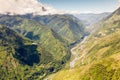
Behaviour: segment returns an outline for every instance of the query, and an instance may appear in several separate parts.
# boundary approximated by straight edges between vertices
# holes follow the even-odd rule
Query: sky
[[[38,0],[44,4],[46,4],[60,10],[67,11],[73,13],[99,13],[108,12],[112,12],[116,9],[118,8],[119,4],[119,2],[120,0]]]

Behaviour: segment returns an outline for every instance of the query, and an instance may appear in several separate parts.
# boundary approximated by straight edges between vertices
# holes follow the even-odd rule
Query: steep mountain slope
[[[0,74],[0,79],[3,80],[41,80],[48,75],[56,72],[63,68],[66,62],[69,60],[70,56],[70,52],[69,48],[70,44],[73,44],[80,40],[86,35],[85,32],[83,24],[76,18],[70,15],[50,15],[53,14],[62,14],[62,12],[52,8],[46,5],[44,5],[40,3],[39,4],[37,0],[23,0],[25,1],[19,0],[7,0],[7,2],[4,0],[0,0],[0,24],[4,25],[5,26],[0,26],[0,69],[1,67]],[[44,16],[39,16],[41,15],[46,15]]]
[[[47,75],[57,71],[61,69],[66,61],[68,58],[69,60],[69,54],[67,51],[64,55],[63,53],[61,55],[53,56],[50,52],[50,51],[43,48],[41,44],[37,44],[33,41],[28,40],[28,39],[23,37],[19,35],[14,31],[6,27],[2,26],[0,26],[0,69],[1,67],[0,74],[0,79],[7,80],[11,79],[18,80],[22,80],[20,79],[26,80],[41,79]],[[57,59],[56,58],[57,56],[61,57]],[[62,48],[60,44],[59,47],[61,47]],[[60,56],[62,56],[63,54],[63,57]],[[62,57],[62,61],[61,59]],[[58,43],[59,45],[59,42]]]
[[[5,80],[10,79],[23,79],[24,70],[27,68],[30,68],[25,66],[29,65],[27,66],[33,66],[33,64],[38,64],[40,61],[40,54],[37,50],[37,46],[36,45],[32,45],[31,43],[32,42],[28,40],[23,38],[15,32],[11,30],[8,28],[4,27],[0,25],[0,68],[1,66],[0,75],[0,79],[4,79],[2,80],[7,79]],[[25,51],[24,55],[23,53],[18,50],[23,49],[25,49],[20,51]],[[22,47],[25,46],[27,47]]]
[[[73,43],[79,40],[85,35],[86,35],[83,24],[75,17],[71,15],[53,15],[37,16],[33,16],[33,14],[27,14],[25,15],[15,15],[17,16],[13,15],[15,16],[5,15],[1,15],[0,18],[0,23],[4,25],[9,26],[11,27],[15,25],[19,25],[22,21],[24,19],[33,20],[35,23],[35,21],[44,25],[48,27],[58,34],[59,35],[69,44]]]
[[[70,70],[63,70],[57,73],[53,78],[53,80],[87,80],[119,80],[120,78],[120,35],[120,8],[113,13],[107,18],[103,21],[99,23],[101,24],[97,31],[90,35],[86,41],[78,46],[78,48],[76,48],[76,52],[77,52],[80,58],[79,59],[77,63],[76,62],[76,67]],[[60,79],[58,78],[62,76],[62,78]]]
[[[66,41],[62,39],[60,35],[59,37],[59,33],[58,35],[55,31],[48,27],[43,25],[40,23],[36,21],[29,19],[25,18],[25,16],[18,16],[20,15],[16,16],[5,15],[0,18],[0,23],[9,27],[10,27],[15,30],[19,33],[32,40],[36,42],[35,43],[39,44],[49,52],[55,56],[54,58],[58,59],[58,60],[63,58],[68,52],[68,50],[67,43],[64,42]]]
[[[26,37],[30,39],[35,41],[35,43],[39,44],[48,51],[54,56],[54,59],[59,60],[60,60],[65,56],[66,56],[67,53],[68,55],[68,51],[67,47],[68,49],[67,45],[63,42],[61,41],[63,41],[61,37],[56,33],[48,27],[44,26],[43,25],[39,23],[34,21],[24,20],[21,24],[21,25],[13,27],[13,29],[17,31]]]
[[[84,27],[82,23],[79,21],[81,20],[79,20],[75,17],[71,15],[47,15],[45,16],[39,16],[33,17],[33,19],[40,22],[45,25],[49,26],[51,28],[56,32],[65,40],[69,43],[72,43],[78,40],[85,35]]]
[[[23,0],[25,1],[17,0],[7,0],[7,2],[3,0],[1,0],[0,3],[0,8],[1,6],[0,12],[1,16],[0,14],[0,23],[5,25],[8,26],[18,25],[22,21],[21,18],[24,18],[35,20],[38,22],[40,22],[44,25],[49,27],[64,39],[68,44],[75,43],[77,43],[75,42],[81,39],[79,38],[82,38],[85,34],[84,27],[82,23],[76,18],[70,15],[66,15],[61,11],[59,11],[49,6],[45,5],[39,2],[41,1],[37,0]],[[44,15],[45,16],[40,16],[40,15]],[[59,15],[62,14],[64,15]],[[3,6],[5,7],[2,7]]]
[[[19,59],[23,63],[20,66],[18,65],[20,69],[19,71],[24,73],[20,73],[18,78],[21,78],[26,80],[29,79],[41,79],[45,77],[45,76],[58,71],[59,70],[64,67],[65,63],[70,59],[70,54],[69,45],[74,42],[81,39],[85,34],[84,28],[82,24],[79,21],[79,20],[72,16],[66,15],[55,15],[49,16],[51,15],[44,17],[46,16],[33,16],[33,14],[19,15],[5,15],[1,14],[0,17],[0,24],[4,25],[12,29],[28,38],[32,40],[32,43],[30,43],[31,46],[28,45],[20,46],[20,48],[14,50],[18,52],[19,53],[16,53],[15,58]],[[34,58],[34,53],[32,56],[31,52],[34,52],[32,51],[39,52],[40,52],[40,58],[37,58],[39,57]],[[43,23],[48,20],[51,19],[49,22],[51,24]],[[26,50],[29,54],[30,53],[30,55],[25,55]],[[33,45],[37,45],[38,46],[37,48]],[[55,16],[55,20],[50,18],[54,18]],[[31,57],[32,59],[33,57],[33,61],[32,63]],[[25,70],[27,67],[27,69],[29,68],[29,70]],[[64,22],[66,23],[62,24],[64,20]],[[67,37],[65,39],[65,36],[69,36]],[[33,64],[34,60],[36,60],[35,63],[34,62]],[[32,67],[28,67],[30,66],[34,66]],[[64,34],[61,33],[64,32]],[[19,55],[20,53],[21,55],[21,56]],[[26,64],[27,65],[23,65],[24,64]],[[15,74],[13,73],[12,73],[13,75]],[[9,76],[5,77],[8,78],[8,77]],[[43,19],[46,18],[45,20]],[[37,49],[38,51],[35,50]],[[33,65],[36,64],[38,65]],[[39,59],[39,63],[38,61]],[[29,66],[27,66],[28,64]],[[24,66],[25,68],[23,68]],[[24,69],[25,71],[23,71]],[[13,79],[12,77],[11,79]],[[39,20],[40,19],[42,20]],[[54,22],[55,21],[57,22]],[[59,26],[56,26],[57,25]],[[65,35],[66,34],[68,35]],[[35,55],[36,56],[36,53]],[[31,72],[32,71],[34,72]],[[29,73],[31,74],[28,74]]]

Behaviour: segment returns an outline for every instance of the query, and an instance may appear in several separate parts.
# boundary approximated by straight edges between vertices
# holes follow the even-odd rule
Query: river
[[[80,58],[82,63],[84,62],[84,58],[86,54],[86,53],[81,55],[80,57],[77,52],[74,50],[79,47],[80,44],[80,48],[83,49],[84,49],[83,45],[84,47],[84,42],[85,42],[88,36],[86,36],[83,40],[74,47],[71,49],[71,56],[75,57],[74,58],[70,63],[70,69],[71,69],[75,67],[75,64]],[[52,78],[56,75],[52,74],[50,75],[43,80],[52,80]]]
[[[70,69],[74,68],[75,64],[78,60],[79,59],[83,58],[84,58],[85,54],[82,54],[80,57],[78,54],[75,50],[78,46],[79,44],[80,46],[80,47],[83,51],[84,47],[83,48],[84,44],[85,40],[86,42],[87,37],[87,35],[80,43],[71,49],[71,55],[75,57],[74,58],[70,63]],[[83,63],[83,59],[82,59],[82,63]]]

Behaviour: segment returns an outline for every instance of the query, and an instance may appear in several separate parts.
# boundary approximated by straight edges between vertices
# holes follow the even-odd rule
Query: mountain
[[[57,33],[65,40],[70,44],[71,43],[73,43],[82,38],[85,34],[84,26],[82,22],[75,17],[71,15],[47,15],[49,16],[45,15],[47,16],[36,16],[32,18],[37,21],[42,23],[43,24],[48,26],[52,29]]]
[[[6,0],[0,0],[0,8],[1,6],[0,10],[0,14],[6,14],[13,15],[17,14],[22,15],[31,13],[35,15],[42,15],[57,14],[65,14],[61,11],[57,10],[50,6],[45,5],[39,2],[37,1],[39,0],[23,0],[25,1],[21,0],[11,0],[13,1],[9,0],[5,1]]]
[[[119,37],[120,33],[120,8],[119,8],[109,16],[101,22],[98,24],[99,28],[97,28],[97,30],[89,36],[88,37],[85,41],[77,46],[75,50],[78,53],[79,57],[77,63],[76,63],[74,68],[69,70],[68,69],[62,70],[54,75],[53,80],[72,80],[70,79],[79,80],[119,80],[120,78],[120,35]],[[61,78],[61,79],[58,78],[62,77]]]
[[[71,15],[53,15],[37,16],[33,16],[33,14],[27,14],[25,15],[1,15],[0,18],[0,23],[7,26],[12,27],[16,25],[20,25],[21,23],[22,21],[23,23],[23,19],[27,19],[37,23],[37,22],[43,24],[41,25],[45,25],[45,26],[50,28],[51,30],[55,32],[60,36],[61,36],[61,39],[62,37],[64,41],[69,44],[74,43],[79,40],[85,35],[86,35],[86,33],[84,29],[84,26],[80,20],[79,20],[75,17]]]
[[[55,32],[48,27],[44,26],[41,24],[37,22],[30,20],[23,20],[23,22],[18,26],[13,27],[12,29],[13,29],[26,37],[34,41],[35,41],[35,43],[39,44],[53,55],[56,60],[60,60],[68,53],[67,44],[65,44],[62,38]]]
[[[0,63],[0,68],[1,66],[0,75],[0,79],[3,80],[12,80],[10,79],[17,80],[43,80],[43,78],[64,68],[70,57],[71,56],[70,47],[83,39],[86,34],[87,36],[85,29],[84,31],[84,26],[81,21],[77,18],[71,15],[65,14],[62,12],[55,9],[46,5],[44,5],[36,0],[23,0],[25,1],[19,0],[7,0],[7,2],[3,0],[1,0],[0,3],[0,8],[1,6],[0,13]]]
[[[6,60],[6,62],[10,62],[11,63],[7,63],[7,68],[3,69],[1,69],[1,74],[3,71],[4,75],[0,75],[1,79],[6,79],[4,80],[11,79],[16,79],[21,80],[19,79],[27,80],[42,79],[48,75],[56,72],[60,70],[65,67],[66,64],[70,58],[70,49],[71,45],[73,45],[77,42],[78,42],[86,35],[83,24],[75,17],[71,15],[61,15],[61,12],[55,10],[45,5],[39,3],[35,0],[26,0],[22,1],[18,0],[11,0],[13,1],[8,0],[9,4],[5,2],[7,1],[1,0],[0,2],[1,6],[4,5],[5,7],[1,9],[0,10],[0,24],[6,26],[7,30],[15,32],[12,34],[14,37],[14,34],[22,36],[21,40],[25,42],[21,42],[18,46],[17,44],[11,45],[14,55],[11,54],[7,56],[10,60]],[[17,64],[15,68],[14,67],[9,65],[13,63],[11,62],[15,62]],[[12,39],[12,38],[13,37],[9,36],[7,37],[8,41]],[[1,53],[1,57],[3,57],[3,53],[7,51],[6,49]],[[14,38],[19,40],[17,41],[20,42],[19,36]],[[4,65],[4,61],[2,61],[0,65],[2,66]],[[14,40],[9,43],[7,44],[11,44],[15,41]],[[3,39],[8,36],[5,36],[1,38],[0,39]],[[0,60],[5,60],[6,55],[4,58]],[[16,45],[19,47],[14,47],[12,46]],[[9,61],[12,59],[17,61]],[[5,48],[3,45],[2,48]],[[15,6],[17,7],[13,7],[13,5]]]
[[[16,16],[5,15],[0,18],[0,23],[6,26],[11,28],[12,29],[25,37],[29,38],[30,40],[35,41],[33,42],[40,45],[51,54],[53,55],[56,60],[63,60],[63,57],[67,55],[69,55],[69,51],[67,50],[69,50],[67,46],[68,45],[65,41],[65,40],[62,39],[60,35],[59,37],[59,34],[58,34],[53,30],[47,26],[44,25],[40,23],[33,20],[28,19],[20,15]]]
[[[37,79],[41,79],[46,76],[50,74],[59,70],[64,67],[65,63],[69,60],[70,56],[70,52],[69,47],[68,47],[70,43],[68,44],[66,40],[62,38],[62,37],[57,31],[53,30],[53,28],[48,26],[48,25],[43,24],[42,22],[33,18],[33,19],[28,17],[30,16],[26,15],[2,15],[1,13],[0,18],[0,24],[7,26],[7,27],[4,28],[10,28],[15,31],[14,34],[19,34],[25,37],[30,39],[32,41],[27,41],[29,42],[28,45],[19,46],[19,48],[15,49],[12,50],[19,53],[16,53],[15,58],[13,55],[12,57],[13,59],[17,59],[21,61],[19,62],[22,63],[18,65],[20,69],[20,70],[19,71],[24,73],[19,73],[20,77],[16,77],[21,79],[22,77],[20,76],[24,75],[24,78],[22,79],[28,79],[32,78],[32,79],[36,78]],[[33,58],[34,56],[34,54],[31,53],[34,51],[35,51],[35,55],[36,57],[36,51],[39,55],[39,57]],[[23,71],[24,70],[27,68],[29,68],[29,70],[27,72],[31,73],[29,74]],[[31,59],[39,60],[39,62],[37,62],[33,63]],[[6,79],[10,78],[6,75],[4,75]],[[78,28],[83,26],[76,25],[78,26]],[[9,44],[14,42],[14,40],[9,43]],[[27,51],[28,53],[28,55],[24,55],[26,54]],[[70,17],[67,17],[71,19],[68,20],[72,20]],[[34,69],[34,68],[39,70],[33,70]],[[81,37],[84,36],[83,33]],[[15,39],[20,39],[16,37]],[[10,39],[11,39],[11,37],[7,38]],[[25,66],[29,65],[26,68]],[[69,30],[69,26],[67,26],[68,28]],[[31,72],[32,70],[35,72]],[[3,61],[2,64],[0,65],[3,65]],[[38,67],[39,67],[41,68],[38,69]],[[2,36],[1,40],[3,38]],[[64,20],[64,15],[63,18]],[[67,19],[65,19],[66,20],[67,22]],[[28,43],[23,43],[26,44]],[[37,48],[36,46],[37,43]],[[15,45],[10,45],[13,46]],[[23,69],[21,70],[22,67]],[[27,75],[24,74],[26,73]],[[40,76],[42,77],[37,77]],[[33,17],[32,15],[31,17]],[[74,23],[76,23],[75,21]],[[2,29],[1,31],[3,31]],[[20,44],[22,44],[21,42]],[[35,48],[34,46],[35,44]],[[8,62],[10,62],[9,60]],[[23,68],[24,66],[25,68]],[[9,73],[11,73],[10,71]],[[12,74],[14,74],[13,72]],[[62,15],[61,16],[62,18]],[[77,42],[77,39],[76,40]],[[38,53],[39,52],[41,53]],[[38,74],[40,75],[37,75]]]
[[[48,75],[61,69],[69,58],[69,53],[67,48],[64,48],[66,47],[62,45],[62,41],[60,44],[60,41],[54,38],[54,37],[49,30],[50,29],[45,28],[42,33],[42,30],[40,34],[44,36],[45,41],[48,37],[49,42],[52,44],[50,47],[48,43],[44,44],[41,44],[36,41],[32,40],[32,39],[30,40],[26,38],[21,35],[20,35],[14,31],[8,28],[1,25],[0,26],[0,68],[1,66],[0,75],[0,79],[7,80],[11,79],[15,79],[19,80],[22,79],[26,80],[35,79],[41,79]],[[56,49],[57,45],[59,47],[57,51],[55,51],[57,54],[53,53],[55,52],[52,53],[52,51],[56,50],[57,48]],[[45,34],[43,35],[44,31],[47,31],[45,32],[48,36],[49,34],[49,38],[47,35],[45,38]],[[53,47],[53,49],[51,50],[49,49]],[[50,39],[52,39],[51,42],[50,41]],[[41,40],[40,40],[41,42],[43,41]],[[46,45],[47,47],[47,48],[45,47]],[[29,26],[31,25],[30,23]],[[37,26],[36,28],[38,28]],[[59,51],[60,50],[62,51]]]
[[[104,19],[112,13],[106,12],[105,13],[95,14],[90,13],[84,14],[75,14],[73,15],[83,21],[83,24],[84,22],[86,26],[88,26],[96,23],[102,20],[103,19]]]
[[[41,1],[35,0],[23,0],[25,1],[17,0],[7,0],[7,2],[3,0],[1,0],[0,3],[1,4],[0,7],[5,6],[5,7],[0,9],[0,17],[1,17],[0,23],[5,24],[7,26],[13,26],[15,23],[15,25],[21,23],[21,21],[17,18],[16,20],[15,17],[18,16],[21,18],[25,18],[29,19],[34,20],[41,23],[42,24],[49,27],[64,39],[68,44],[75,43],[77,43],[75,42],[81,39],[79,38],[81,38],[85,35],[84,31],[84,27],[81,21],[78,20],[78,19],[71,15],[68,15],[49,6],[45,5],[41,3],[39,2]],[[3,19],[1,18],[5,17],[4,19]],[[6,17],[7,20],[5,20]],[[11,21],[8,21],[9,20]]]
[[[24,78],[22,76],[24,72],[25,68],[26,69],[31,67],[27,67],[27,65],[29,66],[33,66],[33,64],[38,64],[40,61],[40,54],[37,50],[37,45],[32,45],[32,42],[27,39],[22,37],[19,35],[14,31],[8,28],[1,25],[0,26],[0,68],[1,66],[0,75],[0,79],[4,79],[2,80],[7,79],[5,80],[10,79],[20,79]]]

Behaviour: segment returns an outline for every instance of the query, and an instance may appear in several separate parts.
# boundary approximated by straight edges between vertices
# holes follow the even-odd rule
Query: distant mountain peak
[[[41,3],[36,0],[0,0],[0,14],[11,14],[9,15],[19,14],[20,15],[27,14],[31,13],[35,15],[41,15],[56,14],[63,14],[63,12],[55,9],[53,7],[46,5],[45,5]]]

